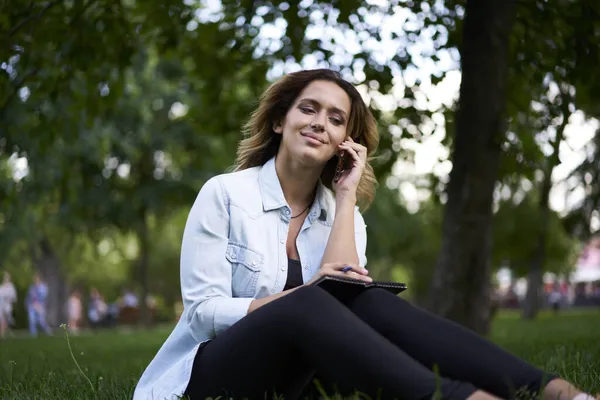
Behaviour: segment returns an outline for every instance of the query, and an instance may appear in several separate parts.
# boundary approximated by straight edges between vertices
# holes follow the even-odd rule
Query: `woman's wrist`
[[[352,208],[356,205],[357,201],[356,192],[344,191],[336,193],[336,209],[339,208],[346,206],[351,206]]]

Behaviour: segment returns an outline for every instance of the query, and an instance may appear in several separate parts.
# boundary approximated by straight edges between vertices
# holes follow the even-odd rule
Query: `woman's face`
[[[347,128],[351,107],[350,98],[343,89],[333,82],[319,80],[311,82],[300,94],[294,102],[281,123],[274,126],[274,131],[283,135],[278,155],[283,155],[300,161],[304,164],[318,164],[323,165],[339,152],[338,147],[345,139],[347,135]]]

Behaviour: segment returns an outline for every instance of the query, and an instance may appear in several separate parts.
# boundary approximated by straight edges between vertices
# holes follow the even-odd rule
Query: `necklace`
[[[293,219],[297,218],[303,214],[309,209],[312,204],[311,202],[304,210],[295,216],[292,216],[289,218]]]

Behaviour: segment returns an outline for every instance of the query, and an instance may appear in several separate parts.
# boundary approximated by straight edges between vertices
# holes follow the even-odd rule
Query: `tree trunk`
[[[60,326],[60,324],[68,322],[66,308],[68,296],[68,286],[61,270],[60,261],[56,255],[48,238],[43,236],[38,243],[38,248],[34,253],[34,263],[48,287],[47,312],[46,316],[48,325],[54,329]]]
[[[140,228],[138,234],[140,242],[140,251],[138,263],[139,269],[139,281],[142,288],[142,292],[139,304],[140,306],[140,321],[142,325],[149,326],[151,321],[150,315],[146,300],[148,298],[149,290],[148,274],[149,266],[150,238],[147,218],[147,211],[145,210],[141,214]]]
[[[493,192],[498,172],[501,140],[506,130],[505,112],[509,38],[515,15],[515,0],[499,0],[477,1],[467,1],[464,25],[461,54],[462,78],[459,105],[456,116],[456,128],[452,158],[453,165],[447,190],[447,202],[444,212],[442,247],[437,261],[431,286],[430,309],[437,314],[455,321],[481,334],[487,333],[489,324],[491,259],[491,235]]]
[[[552,174],[555,167],[560,163],[559,154],[560,144],[564,137],[564,131],[568,123],[571,113],[569,109],[570,99],[568,89],[562,90],[560,99],[563,120],[556,131],[556,136],[552,144],[553,150],[552,156],[548,158],[541,184],[539,205],[540,219],[540,228],[527,277],[527,290],[523,310],[523,318],[529,320],[535,319],[540,308],[540,303],[542,292],[542,282],[545,259],[546,259],[546,247],[548,224],[550,214],[549,201],[549,197],[552,186]]]

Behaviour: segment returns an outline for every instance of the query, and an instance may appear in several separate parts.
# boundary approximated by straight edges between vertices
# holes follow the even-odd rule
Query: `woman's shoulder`
[[[228,192],[235,191],[241,189],[246,190],[255,187],[257,183],[260,167],[256,167],[243,170],[223,173],[213,176],[205,183],[203,187],[208,187],[219,188]]]
[[[243,170],[219,174],[212,177],[205,182],[201,189],[201,193],[199,197],[207,199],[211,198],[215,199],[220,198],[222,202],[230,204],[240,204],[253,203],[260,200],[260,192],[258,179],[260,167],[256,167]]]

